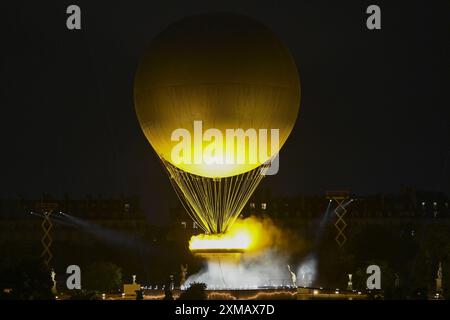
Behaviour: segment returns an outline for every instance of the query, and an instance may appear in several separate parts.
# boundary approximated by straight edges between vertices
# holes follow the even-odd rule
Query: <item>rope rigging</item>
[[[218,234],[226,232],[229,227],[235,222],[250,197],[265,175],[266,171],[270,168],[270,161],[257,168],[239,175],[222,178],[212,178],[195,175],[184,171],[174,166],[162,158],[161,159],[169,175],[170,181],[183,205],[183,206],[190,216],[206,234]]]

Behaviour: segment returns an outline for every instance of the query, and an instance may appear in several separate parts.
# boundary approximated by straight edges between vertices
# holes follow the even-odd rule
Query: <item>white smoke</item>
[[[243,254],[240,262],[231,261],[218,258],[210,259],[205,262],[205,266],[200,272],[189,277],[186,282],[187,286],[194,282],[202,282],[207,284],[208,289],[252,289],[264,287],[292,286],[291,277],[287,267],[287,258],[272,249],[267,249],[257,256],[247,257]]]
[[[258,245],[250,252],[243,253],[239,261],[222,258],[212,257],[206,260],[203,269],[187,278],[184,288],[195,282],[205,283],[208,289],[248,289],[266,287],[293,286],[293,277],[288,267],[291,254],[304,250],[303,241],[296,235],[281,229],[276,226],[270,218],[266,217],[250,217],[240,221],[243,223],[249,223],[253,231],[253,235]],[[290,263],[291,270],[296,272],[296,285],[301,286],[311,286],[316,277],[317,269],[316,271],[317,261],[314,255],[308,255],[298,267]]]

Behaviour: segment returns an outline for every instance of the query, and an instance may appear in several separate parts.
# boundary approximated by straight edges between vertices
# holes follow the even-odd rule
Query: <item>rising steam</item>
[[[271,219],[267,217],[262,218],[251,217],[238,220],[229,231],[225,237],[229,243],[233,234],[239,234],[249,241],[247,249],[238,260],[229,259],[225,256],[215,255],[208,257],[202,270],[196,274],[190,276],[186,282],[186,287],[195,282],[201,282],[206,283],[209,289],[248,289],[266,287],[289,286],[293,286],[291,275],[288,268],[289,260],[291,254],[303,249],[303,242],[293,235],[281,230],[275,226]],[[198,239],[210,239],[220,240],[220,235],[208,236],[202,235],[191,238],[191,245]],[[243,234],[249,234],[249,238],[243,236]],[[297,274],[297,279],[300,279],[300,274]],[[293,266],[292,270],[298,269]]]

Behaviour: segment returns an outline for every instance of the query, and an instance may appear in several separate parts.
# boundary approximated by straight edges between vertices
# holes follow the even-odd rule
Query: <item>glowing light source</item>
[[[189,249],[194,252],[206,251],[210,250],[211,251],[223,252],[230,251],[241,252],[256,249],[256,247],[264,244],[263,233],[264,235],[264,225],[259,221],[253,218],[249,218],[242,220],[237,220],[235,224],[225,233],[221,234],[202,234],[191,237],[189,244]]]
[[[250,234],[243,232],[233,235],[226,234],[212,235],[202,235],[191,239],[189,248],[192,250],[211,249],[238,249],[247,250],[251,242],[251,238]]]

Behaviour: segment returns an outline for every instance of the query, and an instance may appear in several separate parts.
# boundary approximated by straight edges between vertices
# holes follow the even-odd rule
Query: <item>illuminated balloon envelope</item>
[[[245,16],[230,14],[210,14],[188,17],[173,24],[156,37],[141,59],[135,78],[134,94],[136,111],[142,130],[167,170],[172,183],[179,196],[192,218],[206,233],[223,233],[234,222],[264,175],[271,161],[278,153],[293,128],[298,114],[300,97],[300,85],[296,65],[288,50],[267,27]],[[235,144],[228,148],[230,140],[226,130],[242,129],[246,135],[239,145],[237,135],[232,138]],[[250,142],[250,136],[254,138],[254,132],[259,140],[256,146]],[[223,146],[210,148],[220,138]],[[265,132],[266,141],[260,141]],[[208,136],[208,129],[215,130]],[[210,150],[209,156],[204,152]]]

